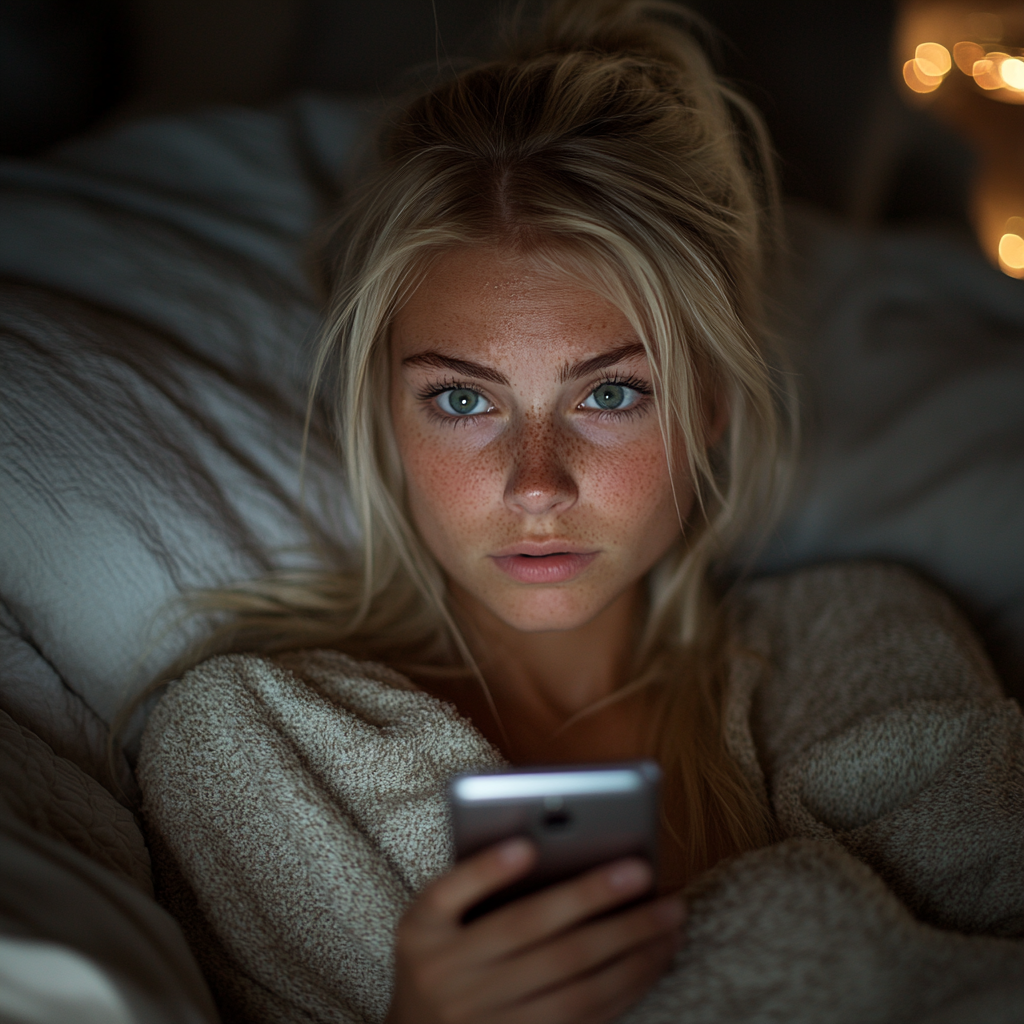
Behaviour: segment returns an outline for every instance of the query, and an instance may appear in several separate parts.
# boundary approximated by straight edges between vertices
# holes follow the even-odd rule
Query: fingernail
[[[609,872],[608,879],[613,888],[624,890],[635,890],[643,888],[649,885],[651,881],[651,869],[645,862],[637,860],[630,860],[614,866]]]
[[[498,854],[501,860],[509,866],[517,866],[525,862],[531,856],[532,846],[528,841],[522,838],[515,838],[506,842],[499,847]]]

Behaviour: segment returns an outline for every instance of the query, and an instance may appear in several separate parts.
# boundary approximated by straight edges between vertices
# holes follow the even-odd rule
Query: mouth
[[[518,582],[538,584],[567,582],[582,573],[598,555],[597,551],[573,550],[576,546],[563,541],[554,540],[542,542],[520,542],[491,556],[492,560],[499,569]]]

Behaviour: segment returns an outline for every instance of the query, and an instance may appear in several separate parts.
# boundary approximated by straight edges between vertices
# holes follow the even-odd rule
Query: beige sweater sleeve
[[[919,920],[962,932],[1007,936],[1024,936],[1024,721],[1018,704],[1004,697],[983,650],[947,598],[907,571],[890,565],[851,564],[812,570],[755,584],[746,590],[745,641],[772,666],[762,675],[753,695],[751,725],[775,814],[783,834],[836,843],[872,867]]]
[[[1024,942],[1002,937],[1021,934],[1024,903],[1024,728],[1019,707],[1003,697],[977,641],[946,599],[903,569],[853,564],[813,569],[746,585],[735,600],[738,653],[727,712],[728,736],[748,775],[763,782],[785,840],[718,865],[689,888],[688,940],[671,971],[620,1024],[712,1024],[775,1021],[797,1024],[1017,1024],[1024,1019]]]
[[[450,866],[452,855],[444,787],[452,773],[500,765],[498,754],[451,708],[413,689],[407,680],[382,666],[355,662],[336,652],[316,651],[273,659],[239,655],[213,658],[185,675],[159,702],[145,729],[137,770],[143,794],[147,838],[153,851],[157,897],[179,920],[217,999],[225,1024],[372,1024],[384,1018],[391,994],[393,929],[415,892]]]

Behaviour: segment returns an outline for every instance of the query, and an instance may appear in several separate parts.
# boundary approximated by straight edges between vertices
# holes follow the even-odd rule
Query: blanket
[[[1005,698],[978,643],[946,598],[903,569],[851,563],[764,579],[738,587],[729,604],[736,645],[726,704],[725,736],[733,756],[769,804],[783,840],[719,864],[690,885],[687,938],[670,972],[621,1020],[633,1024],[763,1021],[812,1022],[1019,1021],[1024,1013],[1024,723],[1018,705]],[[452,865],[452,849],[443,787],[454,772],[499,767],[503,758],[469,722],[386,667],[355,661],[336,651],[307,651],[269,658],[233,654],[206,661],[171,687],[149,718],[137,764],[159,899],[180,919],[228,1022],[378,1022],[386,1015],[392,983],[394,928],[417,891]]]
[[[91,1024],[212,1024],[218,1018],[209,993],[175,921],[153,902],[149,855],[132,814],[102,786],[67,759],[57,756],[44,741],[0,712],[0,1021]]]

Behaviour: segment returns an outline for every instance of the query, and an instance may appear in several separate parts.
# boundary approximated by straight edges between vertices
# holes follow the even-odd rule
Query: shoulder
[[[356,661],[337,652],[316,650],[269,658],[255,655],[227,655],[206,660],[170,686],[152,712],[144,730],[136,766],[148,828],[179,848],[179,859],[203,856],[195,837],[205,834],[212,850],[222,847],[224,823],[231,820],[241,842],[256,830],[271,834],[336,828],[339,812],[358,823],[358,830],[375,842],[396,825],[387,815],[416,818],[424,805],[438,829],[444,817],[443,788],[452,774],[502,763],[485,738],[450,706],[419,690],[385,666]],[[418,870],[409,865],[408,878],[419,878]]]
[[[273,704],[283,701],[321,702],[326,700],[343,707],[353,698],[357,704],[366,702],[388,704],[392,694],[417,694],[417,688],[405,677],[384,665],[372,662],[362,662],[337,651],[316,649],[294,651],[272,656],[247,653],[214,656],[196,665],[168,686],[156,707],[154,716],[187,706],[191,711],[206,710],[216,715],[219,709],[236,706],[258,699]]]
[[[745,651],[763,664],[754,701],[752,721],[759,747],[771,758],[782,749],[792,751],[868,716],[908,702],[934,700],[998,701],[1002,690],[976,635],[946,595],[906,567],[883,563],[849,562],[814,567],[787,574],[754,580],[737,588],[729,603],[733,637],[741,659]]]
[[[973,632],[945,593],[909,568],[891,563],[850,561],[815,566],[788,573],[751,580],[737,587],[730,600],[734,621],[742,633],[761,634],[767,629],[792,641],[828,641],[848,637],[887,634],[892,642],[912,643],[924,630],[935,638],[981,650]]]
[[[285,757],[284,750],[299,751],[326,745],[354,757],[409,742],[423,748],[435,742],[457,747],[475,747],[479,736],[452,707],[417,689],[407,678],[379,663],[361,662],[334,650],[305,650],[269,657],[252,654],[221,655],[202,662],[169,686],[149,716],[140,746],[139,775],[150,778],[160,764],[160,771],[183,771],[183,761],[223,765],[225,758],[272,761]]]

